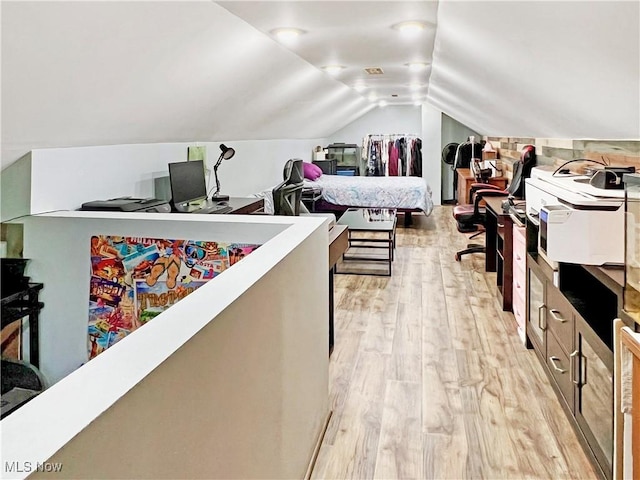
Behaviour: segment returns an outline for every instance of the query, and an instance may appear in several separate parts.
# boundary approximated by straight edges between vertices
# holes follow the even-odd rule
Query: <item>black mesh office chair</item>
[[[303,175],[302,160],[298,159],[291,159],[286,162],[283,172],[284,181],[272,190],[274,209],[274,215],[296,216],[300,215],[300,209],[303,186]]]
[[[536,159],[534,146],[528,145],[521,150],[521,158],[513,164],[513,176],[508,188],[503,190],[493,185],[484,183],[475,183],[471,185],[473,204],[455,206],[452,214],[456,220],[458,231],[464,233],[477,232],[471,238],[484,231],[486,212],[485,207],[480,206],[481,200],[486,197],[499,197],[520,198],[524,197],[525,178],[529,176]],[[485,245],[472,243],[464,249],[456,252],[455,257],[456,261],[460,261],[463,255],[471,253],[486,253]]]

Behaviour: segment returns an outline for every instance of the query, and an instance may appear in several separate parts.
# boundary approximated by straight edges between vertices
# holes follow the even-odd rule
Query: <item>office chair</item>
[[[493,185],[482,183],[475,183],[471,185],[473,204],[456,206],[453,211],[453,215],[457,223],[457,229],[462,233],[476,232],[471,238],[481,234],[484,230],[486,214],[485,207],[480,206],[481,200],[486,197],[497,197],[524,198],[524,179],[530,175],[531,169],[535,164],[535,146],[528,145],[522,148],[520,159],[513,164],[513,173],[512,180],[507,189],[501,189]],[[471,253],[486,253],[485,245],[471,243],[464,249],[456,252],[455,257],[456,261],[460,261],[462,256]]]
[[[283,172],[284,181],[272,190],[274,209],[274,215],[299,216],[303,186],[303,177],[302,160],[298,159],[291,159],[286,162]]]

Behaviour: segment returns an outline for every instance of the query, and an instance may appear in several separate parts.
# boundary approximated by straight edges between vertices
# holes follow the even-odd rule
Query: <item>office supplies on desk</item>
[[[220,147],[221,153],[214,167],[214,173],[216,185],[216,189],[211,199],[215,201],[221,201],[228,200],[230,196],[220,194],[220,184],[217,173],[220,166],[223,160],[227,160],[232,158],[236,154],[234,149],[223,144],[221,144]]]
[[[576,182],[574,177],[556,177],[548,170],[533,168],[532,177],[526,181],[527,215],[534,225],[539,225],[539,252],[550,262],[559,262],[591,265],[620,264],[624,263],[624,193],[617,190],[599,190],[588,184]]]
[[[171,210],[169,203],[165,200],[153,198],[145,198],[121,197],[107,200],[99,200],[83,203],[80,210],[85,211],[109,211],[132,212],[144,212],[169,213]]]
[[[207,197],[206,186],[203,161],[190,161],[184,162],[168,163],[171,188],[172,200],[172,210],[181,213],[194,213],[204,207],[208,208],[213,206],[204,204]],[[207,211],[199,213],[211,213]]]
[[[231,212],[234,209],[225,202],[217,202],[208,200],[200,204],[191,204],[176,211],[179,213],[210,214],[222,214]]]

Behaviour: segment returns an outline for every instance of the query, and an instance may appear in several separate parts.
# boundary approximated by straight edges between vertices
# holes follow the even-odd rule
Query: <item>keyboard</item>
[[[203,207],[195,210],[190,213],[203,214],[224,214],[229,212],[233,210],[231,206],[223,204],[216,204],[212,205],[204,206]]]

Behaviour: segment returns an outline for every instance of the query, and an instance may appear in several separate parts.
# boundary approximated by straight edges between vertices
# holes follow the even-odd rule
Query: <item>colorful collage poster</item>
[[[89,359],[94,357],[180,300],[245,257],[260,246],[253,244],[230,244],[207,241],[156,239],[100,235],[91,237],[91,271],[89,309],[88,344]]]

